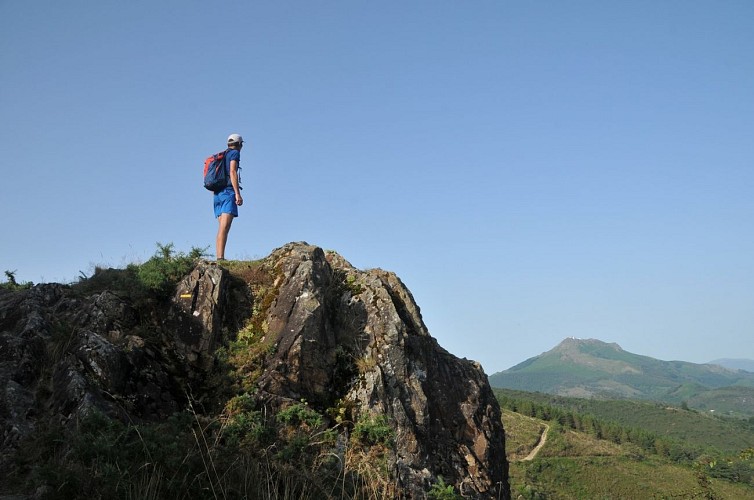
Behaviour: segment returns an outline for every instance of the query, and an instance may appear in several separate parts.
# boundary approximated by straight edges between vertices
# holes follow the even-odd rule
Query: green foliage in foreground
[[[337,442],[337,430],[324,427],[324,417],[304,403],[294,405],[276,414],[269,415],[256,409],[247,394],[231,398],[220,418],[208,418],[189,412],[179,413],[160,423],[125,423],[94,412],[82,420],[73,433],[54,425],[41,430],[22,447],[16,459],[20,472],[0,482],[0,487],[20,491],[44,491],[44,498],[55,499],[90,498],[190,498],[205,499],[228,498],[285,498],[308,499],[331,498],[390,498],[392,494],[384,490],[369,476],[375,471],[372,461],[385,455],[388,449],[355,438],[350,440],[340,456],[332,452]],[[369,455],[369,462],[354,463],[366,451]]]

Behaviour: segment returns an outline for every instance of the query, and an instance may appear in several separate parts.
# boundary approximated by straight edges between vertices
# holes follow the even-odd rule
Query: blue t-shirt
[[[241,179],[240,174],[240,150],[230,149],[227,152],[225,157],[226,161],[226,167],[228,170],[228,180],[227,187],[232,187],[231,179],[230,174],[230,162],[235,159],[238,163],[237,172],[238,174],[239,190],[240,188]]]

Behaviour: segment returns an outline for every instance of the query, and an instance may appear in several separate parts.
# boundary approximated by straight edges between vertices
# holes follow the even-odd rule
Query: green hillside
[[[631,428],[589,414],[541,403],[545,395],[510,391],[497,391],[503,409],[503,419],[506,430],[506,452],[510,465],[511,490],[513,498],[536,499],[569,499],[704,498],[729,499],[754,498],[754,461],[752,448],[723,452],[708,443],[689,443],[681,439],[658,436],[644,429]],[[633,415],[633,422],[646,422],[656,417],[649,404],[620,401],[602,401],[604,414],[616,415],[622,413]],[[686,428],[699,424],[694,412],[678,410],[677,415],[668,425]],[[547,428],[545,443],[533,459],[527,460],[529,454],[541,440]],[[740,431],[730,431],[741,437]]]
[[[613,500],[662,499],[666,498],[740,500],[754,497],[754,487],[739,483],[733,483],[723,479],[710,477],[703,472],[703,465],[697,469],[675,465],[664,460],[650,459],[639,460],[626,456],[541,457],[531,462],[511,462],[509,470],[512,498],[557,500],[564,499],[609,499]]]
[[[754,417],[747,420],[720,417],[710,413],[644,401],[620,400],[602,400],[566,397],[505,389],[495,389],[496,395],[504,407],[508,405],[506,401],[527,401],[531,405],[523,407],[523,411],[537,415],[536,406],[549,408],[553,411],[596,418],[606,422],[614,423],[629,429],[640,429],[656,436],[684,442],[690,446],[702,448],[712,448],[718,451],[736,453],[744,449],[754,446]]]
[[[623,398],[662,401],[678,405],[684,403],[695,408],[742,417],[754,416],[754,373],[738,370],[730,370],[717,365],[704,365],[678,361],[663,361],[625,351],[618,345],[591,339],[570,339],[565,340],[553,349],[502,372],[489,376],[490,384],[495,387],[586,398],[617,399]]]

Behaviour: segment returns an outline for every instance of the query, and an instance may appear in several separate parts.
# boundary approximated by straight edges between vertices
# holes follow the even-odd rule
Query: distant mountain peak
[[[593,346],[610,347],[617,351],[623,351],[622,347],[616,343],[609,343],[593,338],[586,338],[568,337],[560,342],[553,350],[557,350],[560,348],[569,348],[575,346]]]
[[[529,359],[507,370],[489,376],[490,384],[494,387],[580,397],[648,399],[679,404],[683,401],[693,404],[705,405],[709,408],[727,407],[736,414],[754,415],[754,373],[728,369],[719,361],[715,364],[697,364],[681,361],[665,361],[625,351],[616,343],[609,343],[596,339],[582,339],[569,336],[552,349]]]

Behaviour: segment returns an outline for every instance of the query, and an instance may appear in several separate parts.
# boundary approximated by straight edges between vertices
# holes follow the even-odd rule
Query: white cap
[[[235,134],[231,134],[228,138],[228,144],[235,143],[243,143],[243,139],[241,135],[237,134],[233,133]]]

